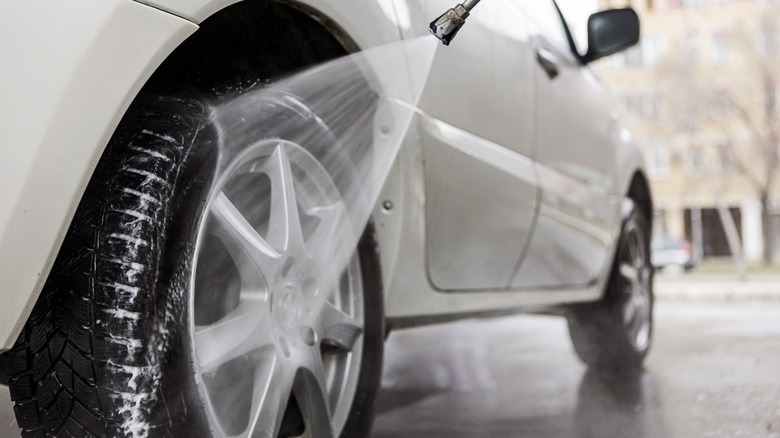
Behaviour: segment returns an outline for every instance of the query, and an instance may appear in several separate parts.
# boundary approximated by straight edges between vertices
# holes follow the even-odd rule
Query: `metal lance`
[[[444,45],[449,45],[463,25],[470,14],[471,11],[481,0],[468,0],[448,10],[434,21],[430,23],[429,29],[436,37],[442,41]]]

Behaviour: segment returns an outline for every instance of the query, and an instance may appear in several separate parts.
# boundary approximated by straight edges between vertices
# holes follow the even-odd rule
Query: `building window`
[[[642,56],[643,55],[641,47],[635,46],[623,52],[625,53],[625,67],[630,68],[635,67],[639,67],[643,65],[643,61]]]
[[[731,42],[729,36],[724,34],[716,34],[713,38],[711,48],[711,54],[713,62],[720,63],[728,61],[730,54],[731,46]]]
[[[759,56],[763,59],[773,59],[777,56],[778,50],[778,46],[776,33],[771,25],[764,25],[758,35],[757,50]]]
[[[704,166],[704,155],[702,147],[699,145],[693,145],[689,148],[687,156],[686,167],[687,173],[691,176],[695,176],[700,175],[702,171]]]
[[[648,148],[646,151],[646,158],[650,177],[654,179],[661,179],[668,176],[670,167],[670,155],[669,150],[666,146],[660,145]]]
[[[765,95],[765,114],[780,114],[780,89],[776,88],[766,90]]]
[[[728,143],[722,143],[717,145],[717,165],[718,171],[723,172],[731,172],[737,169],[737,163],[732,146]]]
[[[625,57],[623,53],[619,53],[605,58],[601,61],[605,69],[614,70],[618,70],[624,68],[625,64]]]
[[[658,209],[654,211],[653,224],[653,233],[655,236],[662,235],[668,235],[669,234],[666,218],[666,211],[663,209]]]
[[[623,97],[623,104],[631,118],[643,120],[656,120],[659,118],[660,108],[660,100],[657,95],[649,94],[643,95],[627,95]]]
[[[729,94],[721,93],[715,96],[713,104],[712,113],[713,117],[717,119],[722,119],[730,117],[733,114],[734,104]]]
[[[689,9],[693,9],[702,7],[706,1],[702,0],[683,0],[682,2],[684,7]]]
[[[644,62],[646,66],[653,66],[659,63],[663,58],[665,49],[664,45],[664,41],[661,37],[655,36],[647,36],[642,39],[642,46]]]
[[[701,41],[699,36],[697,32],[690,32],[687,37],[685,43],[685,53],[686,59],[689,64],[697,64],[700,58],[701,45]]]

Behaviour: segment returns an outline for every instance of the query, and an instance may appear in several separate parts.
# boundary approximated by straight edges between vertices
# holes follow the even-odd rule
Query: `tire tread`
[[[157,351],[150,337],[159,303],[155,301],[157,273],[149,266],[159,266],[158,249],[164,240],[168,217],[167,197],[172,196],[182,159],[205,120],[205,110],[197,99],[144,97],[135,102],[112,139],[97,168],[74,218],[48,280],[28,321],[8,357],[9,386],[18,423],[24,437],[69,436],[129,436],[121,426],[129,417],[127,399],[142,400],[140,409],[148,414],[155,400],[156,374],[148,371]],[[178,136],[154,134],[155,124],[164,119],[166,132],[183,132]],[[154,125],[139,131],[131,128],[148,123]],[[140,246],[150,247],[151,251],[137,251]]]

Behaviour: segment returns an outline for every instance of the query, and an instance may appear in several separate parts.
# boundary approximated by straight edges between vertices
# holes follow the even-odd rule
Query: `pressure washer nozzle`
[[[470,12],[480,0],[466,0],[463,4],[459,4],[449,10],[432,22],[430,24],[429,29],[436,37],[442,41],[444,45],[449,45],[463,25],[470,14]]]

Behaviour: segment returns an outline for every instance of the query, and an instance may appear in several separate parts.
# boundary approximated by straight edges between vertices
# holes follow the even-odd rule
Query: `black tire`
[[[643,361],[649,351],[652,339],[653,319],[653,270],[650,260],[650,230],[646,216],[636,204],[630,201],[625,201],[631,203],[631,210],[623,222],[614,262],[603,298],[599,302],[574,305],[567,314],[570,335],[575,350],[580,359],[590,367],[609,372],[632,372],[641,369]],[[627,263],[636,268],[637,281],[629,281],[626,274],[634,271],[621,272],[621,266]],[[625,317],[628,306],[635,309],[635,319]],[[632,251],[630,247],[637,248],[638,251]]]
[[[210,183],[218,170],[217,134],[207,107],[200,98],[142,96],[136,100],[117,129],[89,185],[41,295],[16,344],[8,354],[8,371],[17,420],[24,437],[69,436],[160,436],[204,437],[212,435],[194,379],[192,348],[184,326],[189,319],[188,279],[192,269],[193,245]],[[364,283],[365,308],[363,362],[352,409],[341,436],[367,436],[371,428],[372,408],[381,373],[384,324],[378,255],[370,225],[361,238],[357,252]],[[312,119],[299,108],[292,108],[270,99],[259,121],[268,125],[257,133],[259,138],[289,138],[311,130]],[[332,136],[313,127],[318,139],[310,151],[328,169],[345,165]],[[284,128],[275,128],[282,119]]]

